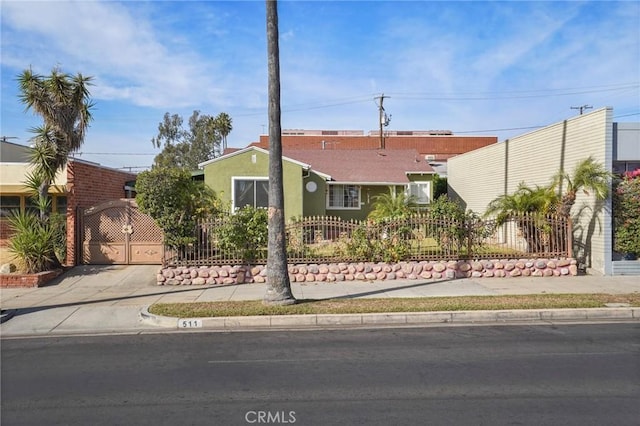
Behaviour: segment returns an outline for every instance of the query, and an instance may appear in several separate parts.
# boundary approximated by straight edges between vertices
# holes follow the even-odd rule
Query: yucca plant
[[[60,230],[49,221],[42,221],[38,215],[32,212],[15,213],[9,217],[8,222],[9,227],[14,236],[9,240],[8,249],[13,255],[19,259],[23,266],[26,273],[36,273],[49,270],[54,268],[59,264],[56,254],[56,237]]]

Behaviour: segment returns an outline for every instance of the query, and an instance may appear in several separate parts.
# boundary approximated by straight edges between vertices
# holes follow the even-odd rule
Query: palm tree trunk
[[[285,231],[281,129],[280,88],[278,29],[277,0],[266,0],[267,18],[268,68],[269,116],[269,175],[268,214],[268,244],[267,267],[267,290],[262,302],[266,305],[293,305],[296,301],[291,292],[287,261]]]
[[[559,214],[564,217],[570,217],[571,208],[575,204],[576,196],[576,192],[571,191],[566,193],[566,194],[562,196],[559,210]]]

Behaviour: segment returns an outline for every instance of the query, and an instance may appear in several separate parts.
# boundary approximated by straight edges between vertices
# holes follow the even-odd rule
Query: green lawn
[[[153,314],[172,317],[193,318],[232,316],[322,314],[414,312],[472,310],[499,310],[561,308],[592,308],[603,307],[608,303],[625,303],[635,307],[640,307],[640,294],[611,295],[607,294],[544,294],[542,295],[493,296],[443,297],[423,298],[352,299],[306,300],[299,300],[296,305],[271,307],[263,306],[261,301],[240,301],[158,304],[152,305],[149,310]]]

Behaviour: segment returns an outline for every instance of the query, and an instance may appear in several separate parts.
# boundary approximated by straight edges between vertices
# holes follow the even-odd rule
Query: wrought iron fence
[[[329,263],[371,261],[445,260],[553,257],[571,257],[571,224],[569,219],[557,216],[523,215],[513,216],[501,221],[494,219],[469,219],[462,221],[439,218],[425,214],[383,221],[347,221],[334,217],[308,217],[288,223],[286,227],[287,255],[289,263]],[[227,216],[197,223],[192,243],[178,248],[165,248],[165,263],[173,266],[240,264],[265,264],[267,257],[266,238],[262,245],[246,240],[232,247],[222,241],[223,237],[221,230],[227,229],[231,217]]]

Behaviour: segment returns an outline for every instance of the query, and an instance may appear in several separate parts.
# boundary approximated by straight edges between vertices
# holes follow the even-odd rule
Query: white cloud
[[[203,57],[195,50],[176,50],[172,45],[160,43],[159,28],[154,28],[151,22],[146,21],[144,15],[134,17],[125,6],[111,2],[53,2],[37,3],[37,13],[33,13],[33,3],[9,2],[2,8],[11,27],[32,34],[25,42],[31,44],[18,49],[14,49],[5,56],[11,56],[10,63],[32,63],[36,69],[47,67],[60,62],[63,69],[83,69],[85,74],[95,75],[97,84],[92,94],[97,98],[126,100],[136,105],[163,108],[193,105],[195,99],[207,99],[217,95],[214,82],[219,70],[215,61]],[[46,39],[46,54],[36,46]],[[39,53],[37,57],[33,57],[34,47]]]
[[[377,126],[377,108],[373,97],[383,92],[392,97],[384,101],[387,112],[393,116],[389,129],[448,129],[456,131],[509,128],[551,123],[575,114],[568,107],[587,103],[632,113],[640,109],[637,88],[559,97],[498,99],[524,90],[529,94],[555,93],[550,90],[638,82],[640,73],[640,8],[637,2],[380,2],[375,3],[351,2],[280,2],[280,12],[283,127],[374,130]],[[16,73],[30,65],[38,72],[46,73],[58,63],[64,71],[96,76],[92,96],[99,106],[88,146],[116,141],[123,150],[136,146],[146,151],[165,110],[188,117],[195,108],[206,114],[230,113],[235,127],[229,139],[230,146],[243,146],[257,139],[267,121],[267,83],[264,3],[256,1],[230,2],[205,1],[201,2],[160,1],[142,2],[21,2],[9,0],[2,3],[2,65],[4,75]],[[15,81],[3,75],[3,130],[17,136],[10,126],[20,118],[22,104],[15,105]],[[436,99],[486,96],[488,100]],[[502,138],[509,132],[495,132]]]

